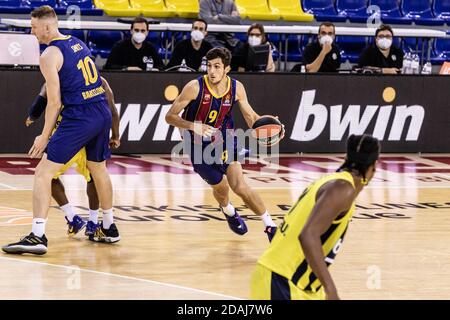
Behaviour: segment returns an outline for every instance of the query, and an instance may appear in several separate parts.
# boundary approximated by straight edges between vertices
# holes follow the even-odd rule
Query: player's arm
[[[185,86],[179,96],[175,100],[172,106],[167,113],[165,119],[167,123],[173,126],[178,128],[192,131],[199,135],[206,136],[210,136],[214,133],[215,129],[212,127],[205,124],[199,124],[183,119],[180,114],[188,105],[191,101],[195,100],[198,95],[200,88],[197,80],[192,80]]]
[[[110,147],[113,148],[118,148],[120,145],[120,135],[119,128],[120,120],[118,112],[115,103],[114,98],[114,94],[108,82],[102,77],[101,76],[102,86],[105,91],[106,96],[107,98],[108,104],[112,114],[112,135],[110,141]]]
[[[40,117],[45,110],[47,103],[47,99],[45,83],[42,86],[40,91],[38,95],[34,100],[31,106],[29,107],[28,112],[28,116],[25,122],[25,124],[27,127]]]
[[[349,210],[354,199],[354,189],[347,181],[341,180],[337,180],[322,186],[323,190],[319,191],[314,208],[299,237],[300,242],[308,264],[323,286],[328,299],[339,299],[336,288],[326,264],[321,241],[321,235],[327,231],[334,221],[340,214]]]
[[[240,109],[245,120],[250,129],[251,128],[252,128],[254,122],[260,117],[253,109],[249,104],[247,96],[246,91],[242,83],[238,81],[236,81],[237,85],[236,92],[236,100],[238,101]]]
[[[58,72],[63,62],[63,56],[59,49],[53,46],[49,46],[42,54],[40,58],[40,69],[46,81],[47,97],[47,104],[45,112],[45,121],[43,130],[41,135],[36,138],[34,143],[29,152],[30,158],[38,157],[45,149],[51,135],[52,130],[54,129],[61,106],[61,98],[59,77]]]

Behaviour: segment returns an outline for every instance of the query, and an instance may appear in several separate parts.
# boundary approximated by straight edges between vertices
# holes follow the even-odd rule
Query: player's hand
[[[28,153],[28,154],[30,157],[31,158],[37,158],[41,156],[45,149],[48,143],[49,139],[44,138],[42,135],[40,135],[36,137],[33,145],[30,149]]]
[[[115,149],[119,148],[121,143],[120,142],[120,138],[115,137],[111,137],[109,142],[109,146],[111,149]]]
[[[25,120],[25,124],[28,128],[33,122],[34,124],[34,119],[33,121],[30,117],[26,117],[28,118]]]
[[[326,42],[324,45],[323,43],[322,50],[323,51],[325,55],[329,53],[332,49],[332,47],[331,43]]]
[[[218,130],[206,124],[194,123],[194,127],[193,130],[195,134],[205,137],[210,137]]]

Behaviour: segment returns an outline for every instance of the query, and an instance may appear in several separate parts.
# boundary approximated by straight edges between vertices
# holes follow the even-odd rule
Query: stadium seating
[[[346,17],[348,19],[352,22],[362,22],[360,23],[366,22],[369,16],[367,12],[367,0],[336,0],[336,7],[338,15]]]
[[[126,16],[134,17],[142,13],[139,9],[131,7],[128,0],[94,0],[95,7],[104,11],[107,15],[114,16],[121,16],[128,17]]]
[[[236,0],[236,5],[240,14],[242,18],[246,18],[256,20],[278,20],[280,17],[280,15],[273,12],[269,9],[268,5],[266,0]]]
[[[432,5],[434,13],[436,17],[436,18],[440,19],[444,21],[448,24],[450,24],[450,0],[434,0]]]
[[[342,22],[346,21],[346,17],[338,15],[334,7],[334,4],[332,0],[303,0],[303,8],[306,13],[313,14],[317,21],[325,21]]]
[[[83,15],[98,16],[103,15],[103,11],[99,9],[95,8],[95,7],[92,2],[92,0],[58,0],[58,4],[57,8],[66,12],[68,7],[73,6],[78,6],[80,9],[80,13]]]
[[[435,56],[431,57],[431,62],[434,64],[441,64],[446,61],[450,61],[450,39],[437,39],[434,43],[434,55]]]
[[[401,9],[405,17],[411,18],[416,24],[421,25],[443,25],[446,21],[439,18],[435,18],[432,12],[430,2],[427,0],[403,0],[402,2]]]
[[[347,60],[353,63],[357,63],[360,55],[363,51],[367,45],[366,41],[367,41],[366,37],[356,36],[336,36],[336,42],[339,47],[341,51],[341,61],[344,62]]]
[[[95,56],[99,55],[103,58],[107,58],[112,48],[116,42],[122,40],[123,36],[122,32],[118,31],[108,31],[92,30],[88,32],[87,38],[88,44],[91,49],[92,55]]]
[[[130,0],[131,7],[136,10],[140,11],[144,16],[148,17],[165,18],[170,17],[174,17],[175,13],[173,10],[166,7],[163,0]]]
[[[290,21],[309,22],[314,20],[314,15],[310,14],[304,12],[300,5],[300,0],[268,0],[269,7],[273,14],[280,16],[283,20]]]
[[[75,37],[83,41],[84,42],[86,42],[85,30],[73,29],[60,29],[61,33],[65,35],[70,35]]]
[[[380,8],[380,12],[379,16],[383,23],[392,24],[411,24],[413,20],[409,17],[404,17],[401,12],[398,4],[397,0],[369,0],[368,6],[377,6]]]
[[[165,3],[168,9],[172,10],[175,14],[176,16],[184,18],[195,18],[198,16],[199,10],[199,1],[197,0],[165,0]]]
[[[20,0],[0,0],[0,12],[3,13],[10,13],[25,14],[30,12],[32,10],[27,6],[22,6],[22,1]]]

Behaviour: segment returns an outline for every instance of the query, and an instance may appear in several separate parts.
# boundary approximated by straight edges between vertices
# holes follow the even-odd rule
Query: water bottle
[[[301,73],[306,73],[306,69],[305,65],[301,65]]]
[[[180,67],[178,70],[178,71],[183,72],[190,71],[187,69],[187,65],[185,59],[183,59]]]
[[[206,57],[203,57],[201,63],[200,70],[198,71],[205,72],[207,71],[207,61]]]
[[[151,71],[153,69],[154,63],[152,57],[149,57],[146,64],[146,69],[147,71]]]
[[[404,56],[403,65],[403,74],[411,74],[411,56],[409,52]]]
[[[432,74],[432,66],[430,62],[426,62],[428,63],[425,63],[422,69],[422,74],[426,74],[427,75]]]
[[[419,70],[420,66],[419,57],[416,53],[415,55],[414,53],[411,65],[412,73],[413,74],[419,74]]]

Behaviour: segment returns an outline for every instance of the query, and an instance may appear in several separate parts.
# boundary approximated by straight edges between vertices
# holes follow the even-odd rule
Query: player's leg
[[[85,148],[80,149],[61,169],[53,178],[52,183],[52,195],[55,200],[59,205],[61,209],[65,214],[65,218],[67,222],[68,230],[67,232],[69,236],[75,235],[80,231],[86,227],[86,223],[75,211],[73,207],[70,203],[66,196],[64,186],[60,180],[59,177],[71,167],[76,163],[76,169],[79,173],[83,175],[83,167],[86,168],[86,153]]]
[[[51,198],[51,181],[53,177],[63,165],[62,163],[58,163],[48,160],[46,154],[44,154],[35,171],[33,190],[33,210],[32,231],[29,235],[22,238],[19,242],[9,244],[1,248],[7,253],[20,254],[22,253],[43,254],[47,253],[47,239],[45,235],[45,229]]]
[[[99,206],[99,199],[94,180],[93,181],[92,175],[87,183],[86,190],[89,202],[89,219],[86,228],[85,235],[92,238],[96,230],[99,226],[98,222]]]
[[[240,163],[235,161],[229,165],[227,169],[226,174],[231,190],[239,196],[244,202],[255,214],[260,215],[262,219],[265,226],[265,231],[271,241],[275,233],[276,229],[276,225],[272,220],[259,194],[249,187],[245,181],[242,170],[242,167]]]
[[[103,213],[103,219],[101,225],[97,229],[92,240],[102,242],[107,242],[112,243],[121,240],[113,218],[112,197],[113,193],[111,180],[106,167],[106,159],[109,159],[111,154],[109,146],[109,136],[111,125],[111,113],[106,103],[94,104],[92,110],[97,114],[99,119],[103,119],[100,124],[101,129],[95,137],[90,140],[86,146],[87,162],[87,166],[94,180],[100,203]]]

